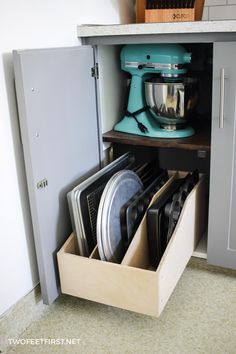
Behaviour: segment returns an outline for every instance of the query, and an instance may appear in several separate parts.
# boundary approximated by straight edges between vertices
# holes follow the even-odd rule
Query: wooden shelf
[[[121,144],[131,145],[152,147],[161,148],[169,148],[189,150],[201,150],[210,151],[210,131],[205,129],[206,130],[197,131],[196,134],[191,137],[187,138],[179,139],[174,139],[152,138],[146,137],[124,133],[120,133],[112,130],[103,134],[103,142],[109,142]]]

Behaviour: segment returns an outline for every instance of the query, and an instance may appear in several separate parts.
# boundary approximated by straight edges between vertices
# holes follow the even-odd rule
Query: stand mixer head
[[[190,136],[194,134],[194,130],[190,127],[186,127],[186,121],[196,101],[196,91],[193,79],[186,79],[187,69],[187,64],[191,62],[191,54],[185,51],[183,47],[177,44],[144,44],[140,45],[128,45],[124,46],[121,52],[121,69],[128,72],[132,75],[128,104],[126,115],[119,123],[115,125],[114,130],[134,134],[151,137],[174,138],[180,138]]]

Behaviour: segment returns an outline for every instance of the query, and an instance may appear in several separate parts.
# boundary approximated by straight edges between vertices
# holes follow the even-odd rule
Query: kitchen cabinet
[[[236,70],[232,59],[236,53],[236,21],[224,21],[220,23],[188,23],[114,26],[90,26],[78,27],[78,34],[84,45],[72,48],[14,51],[14,62],[20,121],[36,247],[44,303],[51,303],[59,293],[59,287],[56,254],[70,234],[71,229],[66,198],[66,193],[82,179],[90,175],[100,167],[104,159],[104,152],[108,147],[107,143],[112,143],[115,155],[131,150],[138,156],[156,158],[161,167],[188,170],[198,168],[210,177],[208,248],[208,263],[236,269],[236,259],[235,255],[236,243],[234,236],[235,222],[233,217],[235,185],[234,177],[235,163],[235,83]],[[212,116],[208,117],[207,129],[201,127],[195,136],[182,140],[156,140],[112,132],[112,127],[122,116],[122,110],[124,103],[124,89],[126,80],[120,68],[119,53],[122,45],[128,43],[182,43],[197,47],[202,43],[213,52],[213,96],[208,96],[208,101],[212,102]],[[180,272],[176,278],[175,284],[193,251],[190,247]],[[219,128],[219,114],[223,111],[223,127]],[[73,239],[65,247],[74,253]],[[225,72],[225,94],[222,100],[223,76]],[[77,262],[73,256],[73,263],[77,267]],[[109,303],[101,298],[100,302]],[[196,246],[193,238],[192,245]]]
[[[236,141],[236,70],[235,66],[236,50],[236,42],[220,43],[214,43],[213,82],[213,94],[212,131],[211,154],[211,170],[209,208],[208,248],[208,263],[220,266],[236,269],[236,220],[234,215],[236,206],[236,180],[235,176],[236,170],[236,159],[235,155]]]

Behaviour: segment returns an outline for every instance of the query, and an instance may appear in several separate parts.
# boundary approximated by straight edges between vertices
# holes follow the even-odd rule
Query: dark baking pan
[[[197,183],[199,179],[199,175],[197,169],[193,173],[189,173],[183,178],[175,180],[172,183],[169,187],[148,210],[147,217],[147,228],[150,254],[151,266],[157,267],[175,228],[182,210],[185,200],[193,188]]]
[[[141,192],[136,194],[121,210],[120,216],[122,229],[122,236],[125,243],[128,244],[130,243],[149,205],[151,200],[154,195],[165,183],[168,179],[168,175],[166,170],[160,170],[156,176],[145,190]]]
[[[170,200],[174,193],[176,193],[182,184],[184,179],[177,179],[173,180],[169,187],[162,193],[155,203],[148,209],[147,214],[147,233],[149,248],[150,263],[153,267],[157,268],[163,253],[163,248],[160,231],[160,218],[162,210],[166,203]]]

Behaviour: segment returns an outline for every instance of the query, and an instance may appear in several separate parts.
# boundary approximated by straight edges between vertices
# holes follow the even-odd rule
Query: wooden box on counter
[[[198,21],[202,19],[202,16],[204,5],[205,0],[195,0],[194,8],[186,8],[164,9],[146,9],[146,0],[136,0],[136,22],[139,23],[147,22],[145,23],[166,22],[185,22]]]

